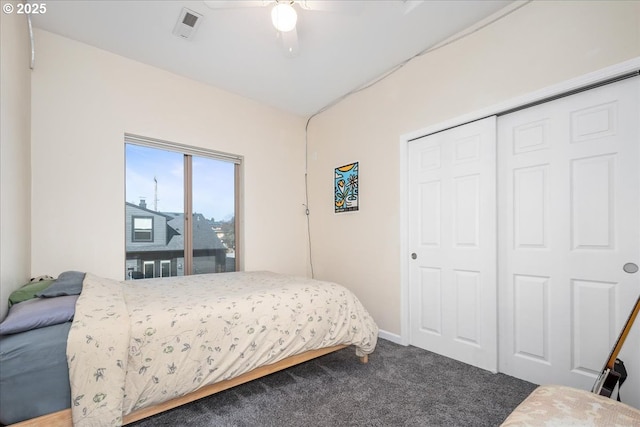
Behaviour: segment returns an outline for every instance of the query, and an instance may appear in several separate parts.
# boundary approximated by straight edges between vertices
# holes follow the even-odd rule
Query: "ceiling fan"
[[[297,14],[296,7],[306,10],[313,11],[344,11],[347,4],[352,13],[359,2],[311,0],[205,0],[204,2],[209,8],[215,9],[263,7],[270,6],[272,23],[277,32],[277,37],[286,56],[291,57],[297,56],[299,52],[299,47],[297,31]]]

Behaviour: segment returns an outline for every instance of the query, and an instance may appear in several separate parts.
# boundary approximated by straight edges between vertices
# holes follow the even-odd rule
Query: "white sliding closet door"
[[[499,269],[500,288],[499,367],[501,372],[537,383],[558,383],[590,390],[640,292],[640,273],[630,274],[623,271],[623,265],[630,262],[640,264],[640,209],[639,98],[640,78],[635,77],[503,116],[498,119]],[[619,358],[624,360],[630,375],[622,390],[622,400],[640,408],[640,324],[635,324]]]
[[[409,189],[409,246],[412,253],[409,269],[410,319],[410,344],[495,372],[497,368],[496,203],[495,163],[496,127],[495,116],[427,136],[411,142],[408,149],[409,159],[408,183]]]

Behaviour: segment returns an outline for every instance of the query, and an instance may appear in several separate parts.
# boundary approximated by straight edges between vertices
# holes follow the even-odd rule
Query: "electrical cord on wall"
[[[29,66],[30,70],[34,70],[35,64],[35,43],[34,38],[33,27],[30,13],[29,13],[25,16],[27,16],[28,27],[30,43],[30,62]]]
[[[308,127],[310,120],[319,113],[316,113],[311,116],[308,119],[305,126],[305,189],[305,204],[302,205],[305,207],[305,213],[307,220],[308,249],[309,253],[309,261],[311,276],[312,280],[314,277],[314,272],[311,240],[310,217],[309,201],[308,184]]]
[[[531,2],[533,0],[522,0],[519,4],[490,20],[468,32],[464,32],[455,37],[430,46],[396,65],[372,81],[341,96],[332,101],[311,115],[308,119],[305,126],[305,202],[304,206],[307,219],[308,248],[309,252],[309,262],[311,274],[311,278],[314,278],[314,273],[311,238],[309,197],[308,188],[308,129],[311,119],[342,101],[352,95],[365,90],[373,86],[382,81],[402,68],[414,59],[435,51],[447,46],[471,35],[504,18],[517,11]]]

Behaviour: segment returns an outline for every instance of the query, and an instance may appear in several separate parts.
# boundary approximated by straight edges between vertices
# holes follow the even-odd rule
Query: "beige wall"
[[[414,60],[401,70],[370,88],[352,96],[312,119],[309,128],[309,172],[313,254],[316,277],[343,283],[358,295],[383,330],[395,334],[401,334],[400,231],[400,136],[406,134],[629,59],[640,55],[640,1],[575,1],[565,2],[537,1],[527,5],[501,20],[456,42]],[[360,161],[360,211],[356,213],[333,214],[332,169],[352,161]]]
[[[125,241],[124,224],[124,133],[131,133],[244,156],[244,242],[245,268],[249,270],[266,269],[284,273],[305,275],[307,254],[303,180],[304,172],[304,120],[246,99],[41,30],[36,32],[37,64],[32,76],[32,273],[56,275],[65,270],[74,269],[120,279],[124,278]]]
[[[28,281],[30,276],[30,188],[31,182],[30,171],[30,45],[26,17],[13,14],[0,13],[0,196],[0,320],[5,317],[7,310],[6,302],[11,292]]]
[[[32,78],[32,274],[55,274],[67,269],[80,269],[115,278],[122,277],[124,253],[123,223],[124,175],[123,132],[127,132],[245,155],[245,233],[246,269],[266,269],[295,274],[306,274],[306,246],[303,178],[304,170],[304,120],[227,93],[43,31],[37,31],[37,66]],[[400,161],[399,136],[640,55],[640,1],[586,1],[556,2],[536,1],[495,23],[456,42],[417,59],[378,84],[343,101],[313,119],[309,127],[309,173],[313,252],[316,277],[341,282],[358,294],[384,331],[400,334]],[[358,213],[333,214],[332,168],[353,161],[360,161],[361,209]]]

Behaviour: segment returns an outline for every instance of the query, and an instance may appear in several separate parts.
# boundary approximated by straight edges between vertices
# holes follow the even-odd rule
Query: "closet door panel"
[[[410,263],[410,344],[492,371],[497,371],[497,292],[496,251],[495,116],[421,138],[409,144],[409,244],[413,254]]]
[[[500,349],[500,371],[537,383],[560,383],[590,390],[640,292],[640,274],[626,274],[621,267],[628,262],[640,263],[640,156],[638,148],[640,144],[638,98],[640,78],[632,78],[499,117],[498,122],[498,182]],[[627,339],[621,358],[640,373],[640,328],[636,328]],[[640,376],[631,383],[625,383],[626,395],[632,397],[640,408]]]

